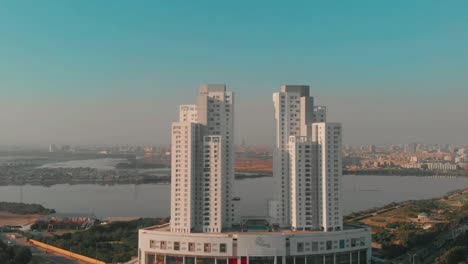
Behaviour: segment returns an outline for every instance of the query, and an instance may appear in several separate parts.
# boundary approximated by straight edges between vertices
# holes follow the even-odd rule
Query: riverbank
[[[468,170],[439,171],[436,171],[424,169],[409,169],[393,168],[391,169],[376,169],[354,170],[343,170],[343,175],[368,175],[391,176],[443,176],[464,177],[468,177]]]
[[[0,227],[5,226],[21,226],[33,224],[39,217],[44,216],[40,214],[36,214],[20,215],[16,214],[2,211],[0,211]]]
[[[125,169],[103,170],[87,167],[72,168],[56,167],[45,168],[47,167],[38,168],[29,166],[11,167],[11,166],[0,168],[0,185],[26,185],[24,184],[34,185],[51,186],[57,184],[68,184],[72,185],[77,184],[148,184],[152,183],[163,184],[170,184],[170,168],[163,168],[142,169],[138,170],[132,169]],[[235,179],[249,179],[267,177],[273,177],[268,173],[255,173],[244,172],[235,174]]]
[[[46,208],[41,205],[37,204],[31,204],[8,202],[0,202],[0,228],[3,226],[22,226],[34,223],[36,219],[40,217],[51,213],[55,213],[55,210]]]
[[[437,251],[451,242],[454,238],[453,230],[464,230],[467,224],[468,212],[468,188],[450,192],[443,196],[431,199],[406,201],[398,203],[392,203],[385,206],[354,213],[345,216],[345,222],[350,223],[357,223],[371,226],[373,231],[373,254],[379,258],[393,259],[400,261],[404,259],[407,252],[417,253],[421,261],[429,260],[433,261]]]

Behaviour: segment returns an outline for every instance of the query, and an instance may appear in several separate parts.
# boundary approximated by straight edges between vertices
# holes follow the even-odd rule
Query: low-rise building
[[[273,231],[256,231],[244,232],[240,229],[219,233],[185,233],[171,232],[169,225],[142,228],[139,232],[139,263],[144,264],[250,264],[311,264],[356,263],[361,264],[370,263],[371,249],[371,227],[353,226],[344,226],[344,230],[332,232],[310,231],[293,231],[289,229]]]
[[[405,163],[407,164],[402,164],[401,166],[402,168],[413,169],[419,169],[421,168],[421,164],[419,163]]]
[[[423,212],[423,213],[418,214],[417,218],[419,222],[426,222],[430,221],[429,215],[428,214]]]
[[[455,170],[457,169],[457,165],[456,164],[446,163],[438,162],[436,163],[427,163],[427,166],[429,170],[440,170],[442,171]]]

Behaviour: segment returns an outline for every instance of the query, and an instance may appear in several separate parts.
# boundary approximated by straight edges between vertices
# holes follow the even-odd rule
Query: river
[[[41,204],[48,208],[55,208],[58,212],[93,213],[98,217],[119,216],[162,217],[168,216],[170,212],[170,186],[163,184],[134,184],[112,185],[82,184],[73,185],[59,184],[48,187],[32,185],[16,186],[0,186],[0,201],[35,203]],[[343,180],[343,198],[344,212],[347,213],[384,205],[389,203],[412,199],[424,199],[442,196],[450,191],[468,187],[468,178],[442,177],[392,176],[364,176],[344,175]],[[243,216],[267,215],[267,202],[273,191],[271,177],[235,180],[235,193],[242,199],[241,212]]]

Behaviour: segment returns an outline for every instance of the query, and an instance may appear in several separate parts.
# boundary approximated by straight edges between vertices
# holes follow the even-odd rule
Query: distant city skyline
[[[0,4],[0,122],[0,145],[32,145],[46,148],[50,144],[122,144],[141,145],[170,144],[170,123],[177,118],[178,104],[191,102],[199,83],[225,83],[237,96],[236,143],[272,145],[274,135],[274,120],[270,98],[271,93],[284,84],[310,85],[311,95],[318,98],[317,105],[327,105],[331,110],[327,113],[330,120],[342,120],[344,145],[425,143],[466,144],[468,108],[466,104],[468,97],[468,22],[466,18],[467,2],[408,1],[335,3],[319,2],[289,4],[271,1],[266,4],[240,1],[225,3],[181,3],[149,1],[131,2],[61,1],[46,0],[38,2],[5,1]]]

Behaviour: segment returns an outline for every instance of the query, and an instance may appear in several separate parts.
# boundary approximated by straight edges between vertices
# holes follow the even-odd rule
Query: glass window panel
[[[296,256],[296,258],[295,256],[296,260],[295,264],[305,264],[305,257],[303,256]]]
[[[251,256],[253,257],[249,257],[249,264],[274,264],[274,257],[259,257]]]

